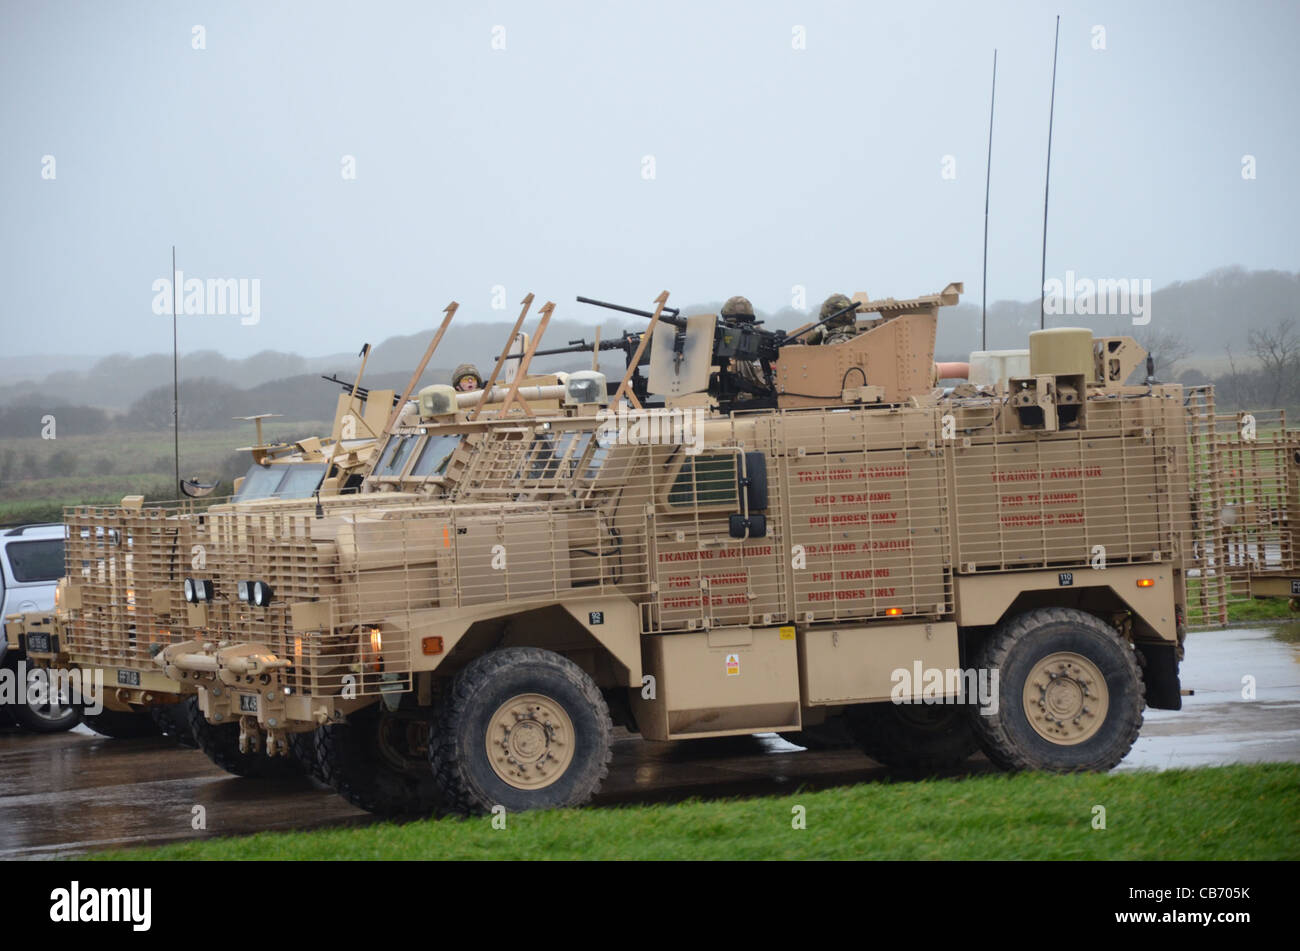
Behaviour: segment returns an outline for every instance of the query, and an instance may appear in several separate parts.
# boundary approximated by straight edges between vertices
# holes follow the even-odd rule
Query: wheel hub
[[[560,705],[550,698],[535,693],[513,697],[500,706],[490,719],[486,740],[489,763],[500,778],[515,788],[538,789],[550,785],[562,775],[572,760],[574,730],[571,719]]]
[[[1036,663],[1025,682],[1022,698],[1025,714],[1030,724],[1038,734],[1056,744],[1073,745],[1084,742],[1097,732],[1107,717],[1109,698],[1105,681],[1098,667],[1082,655],[1071,652],[1058,652],[1043,658]]]

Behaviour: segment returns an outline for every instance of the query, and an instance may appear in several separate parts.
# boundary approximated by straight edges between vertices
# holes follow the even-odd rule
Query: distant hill
[[[1240,364],[1248,364],[1248,329],[1273,327],[1282,317],[1300,315],[1300,273],[1227,267],[1192,281],[1178,282],[1153,292],[1150,304],[1151,324],[1136,328],[1128,317],[1048,317],[1048,326],[1084,326],[1105,334],[1161,335],[1165,343],[1175,338],[1186,352],[1181,366],[1220,370],[1228,346]],[[0,386],[0,407],[18,405],[84,405],[122,414],[149,391],[172,384],[171,354],[136,356],[115,353],[92,362],[87,357],[37,357],[0,361],[7,385]],[[313,356],[267,351],[242,359],[230,359],[214,351],[199,351],[181,356],[182,400],[187,381],[210,380],[246,392],[234,401],[252,412],[300,412],[307,418],[319,418],[319,402],[329,385],[321,381],[305,385],[320,374],[333,374],[351,380],[360,362],[353,353]],[[444,382],[458,363],[471,362],[487,375],[512,322],[452,324],[422,382]],[[374,346],[365,372],[365,386],[401,388],[422,356],[431,335],[425,332],[387,339]],[[966,302],[940,311],[937,355],[942,359],[963,359],[980,344],[979,288],[968,282]],[[999,301],[989,306],[988,345],[990,349],[1025,347],[1025,336],[1039,325],[1039,301]],[[591,342],[596,324],[558,319],[549,325],[541,348],[561,347],[578,338]],[[809,319],[810,313],[787,307],[774,313],[758,312],[768,329],[791,329]],[[566,355],[535,360],[534,369],[545,371],[581,367],[589,357]],[[634,317],[601,322],[601,339],[612,339],[625,329],[643,329],[646,321]],[[621,353],[603,353],[601,367],[611,374],[623,366]],[[721,300],[683,307],[685,313],[717,312]],[[879,286],[870,290],[902,297],[915,291]],[[535,316],[525,327],[531,331],[536,325]],[[810,302],[813,313],[820,302]]]

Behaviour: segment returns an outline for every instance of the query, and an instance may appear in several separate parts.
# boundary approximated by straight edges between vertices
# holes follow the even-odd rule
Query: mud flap
[[[1134,645],[1143,660],[1143,673],[1147,706],[1154,709],[1181,710],[1181,689],[1176,645],[1171,643],[1145,643],[1139,642]]]

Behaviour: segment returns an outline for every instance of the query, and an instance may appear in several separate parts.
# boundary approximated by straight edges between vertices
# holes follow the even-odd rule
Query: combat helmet
[[[462,380],[467,377],[471,377],[475,380],[475,385],[474,389],[481,389],[484,384],[482,376],[475,365],[468,363],[464,363],[457,366],[453,372],[451,380],[451,384],[455,389],[460,390]]]
[[[751,322],[756,318],[751,302],[745,297],[737,295],[729,298],[723,305],[721,312],[721,317]]]
[[[819,314],[819,320],[825,320],[833,314],[850,306],[853,302],[844,294],[837,293],[831,295],[822,303]],[[855,312],[849,311],[830,321],[825,325],[829,329],[853,329],[856,324]]]

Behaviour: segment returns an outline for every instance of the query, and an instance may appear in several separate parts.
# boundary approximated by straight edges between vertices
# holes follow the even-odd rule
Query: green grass
[[[97,435],[66,435],[48,441],[37,437],[4,440],[0,463],[8,476],[0,481],[0,525],[62,520],[63,506],[79,504],[114,504],[126,495],[141,494],[151,501],[176,499],[180,494],[173,482],[173,438],[171,432],[113,432]],[[247,452],[237,459],[236,449],[255,443],[255,429],[247,422],[218,430],[181,433],[181,477],[197,475],[207,478],[240,476],[252,461]],[[329,422],[279,422],[272,420],[264,424],[267,441],[290,441],[313,435],[328,436],[331,427]],[[64,474],[50,474],[50,467],[56,453],[63,453]]]
[[[779,797],[527,813],[507,816],[506,830],[493,829],[490,817],[376,825],[292,833],[265,833],[243,838],[202,839],[153,849],[102,853],[99,858],[184,860],[425,859],[745,860],[760,859],[1097,859],[1149,860],[1300,859],[1300,764],[1271,764],[1154,772],[1057,776],[1039,774],[997,775],[919,782],[873,783]],[[795,806],[805,807],[806,829],[791,828]],[[1106,829],[1093,829],[1094,806],[1105,807]]]
[[[1289,599],[1284,597],[1275,597],[1232,602],[1228,606],[1228,617],[1230,622],[1238,622],[1262,620],[1300,619],[1300,613],[1290,610]]]

